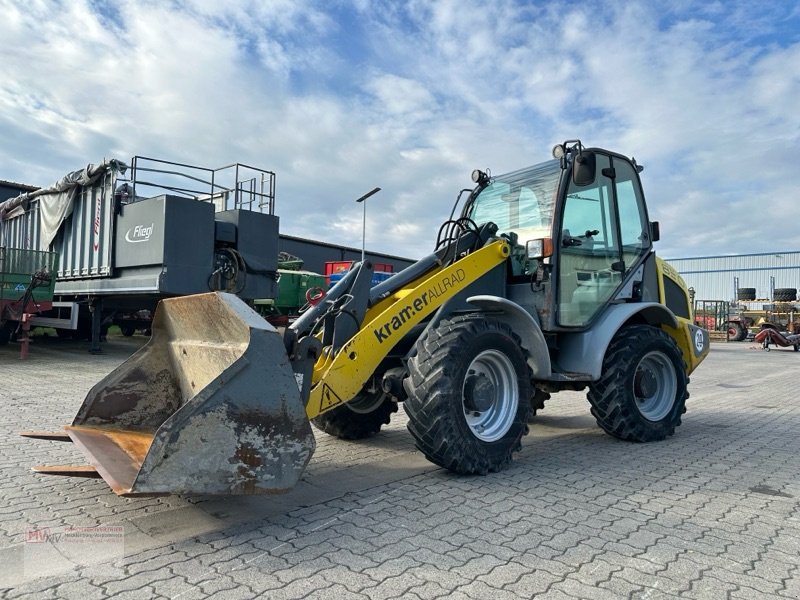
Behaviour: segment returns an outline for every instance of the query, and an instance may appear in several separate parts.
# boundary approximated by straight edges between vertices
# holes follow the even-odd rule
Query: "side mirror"
[[[592,152],[583,151],[578,153],[574,159],[572,175],[573,183],[577,186],[585,186],[594,182],[596,169],[596,155]]]
[[[658,221],[651,221],[649,225],[650,225],[650,233],[651,241],[654,242],[659,241],[660,237],[660,225]]]

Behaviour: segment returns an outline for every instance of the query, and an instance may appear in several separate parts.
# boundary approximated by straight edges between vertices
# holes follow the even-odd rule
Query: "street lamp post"
[[[370,197],[380,191],[381,191],[381,187],[377,187],[360,197],[355,201],[358,203],[363,203],[362,234],[362,245],[361,262],[363,263],[365,260],[365,245],[366,223],[366,199]]]

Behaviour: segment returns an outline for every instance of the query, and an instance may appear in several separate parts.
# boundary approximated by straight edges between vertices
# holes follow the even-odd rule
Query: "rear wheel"
[[[531,403],[531,411],[529,417],[531,419],[540,411],[544,409],[545,403],[546,400],[550,399],[551,395],[550,394],[539,389],[535,389],[530,401]]]
[[[321,431],[341,439],[352,440],[363,439],[377,434],[383,425],[389,424],[392,413],[397,412],[398,408],[397,403],[393,401],[383,391],[368,392],[363,390],[355,398],[346,404],[321,414],[311,420],[312,424]]]
[[[740,323],[736,322],[727,322],[727,330],[728,338],[732,341],[741,341],[745,339],[747,334],[747,330]]]
[[[437,327],[427,332],[416,344],[417,354],[408,362],[409,378],[404,381],[408,397],[404,404],[409,420],[408,426],[417,447],[432,462],[454,472],[464,474],[484,474],[501,470],[511,462],[513,452],[520,450],[522,436],[526,433],[532,398],[531,374],[518,338],[506,324],[474,316],[465,316],[442,321]]]
[[[120,330],[123,336],[130,337],[134,335],[136,330],[135,326],[131,324],[120,324]]]
[[[591,412],[604,432],[620,439],[639,442],[659,441],[674,433],[675,428],[680,424],[688,394],[687,389],[688,379],[682,355],[674,340],[662,330],[653,327],[636,325],[623,328],[616,335],[609,346],[604,359],[602,377],[590,386],[588,398],[592,406]]]

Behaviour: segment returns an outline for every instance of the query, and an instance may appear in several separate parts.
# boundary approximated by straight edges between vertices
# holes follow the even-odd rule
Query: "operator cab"
[[[577,139],[555,147],[553,160],[496,177],[481,172],[472,178],[478,183],[463,213],[478,225],[491,221],[498,225],[498,234],[507,238],[512,245],[511,282],[555,286],[550,296],[555,305],[540,313],[545,328],[586,328],[607,304],[619,296],[624,284],[632,278],[642,279],[640,267],[651,250],[657,228],[649,222],[638,173],[642,170],[634,161],[618,154],[597,148],[585,149]],[[638,287],[626,285],[632,291],[625,299],[637,299]]]

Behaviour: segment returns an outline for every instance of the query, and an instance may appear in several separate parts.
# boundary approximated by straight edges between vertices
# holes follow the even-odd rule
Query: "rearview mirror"
[[[574,159],[572,175],[573,183],[577,186],[585,186],[594,183],[596,167],[596,155],[592,152],[583,151],[577,154]]]
[[[654,242],[659,241],[660,237],[660,225],[658,221],[650,221],[650,233],[651,241]]]

